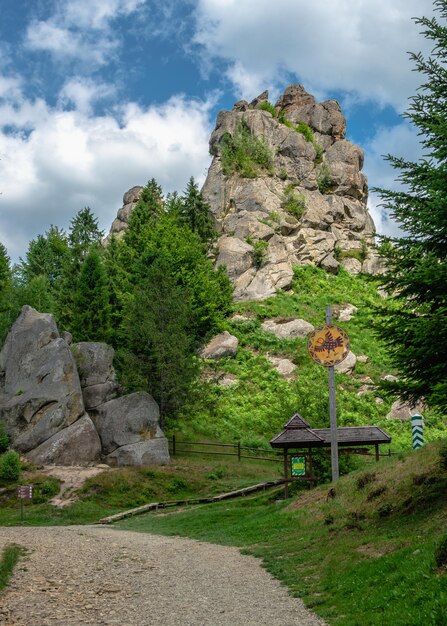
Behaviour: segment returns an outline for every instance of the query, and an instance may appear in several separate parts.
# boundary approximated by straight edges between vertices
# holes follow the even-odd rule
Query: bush
[[[315,159],[315,163],[321,163],[323,158],[324,150],[323,146],[314,140],[313,143],[314,148],[316,153]]]
[[[274,105],[273,105],[268,101],[263,101],[258,105],[258,109],[269,112],[274,118],[278,118],[278,113]]]
[[[20,478],[21,470],[21,465],[19,456],[16,451],[11,450],[6,452],[0,456],[0,479],[10,482],[15,482]]]
[[[305,199],[303,195],[294,191],[293,186],[287,185],[284,192],[281,204],[282,208],[290,214],[300,220],[305,211]]]
[[[241,121],[237,126],[234,135],[227,133],[223,136],[220,147],[223,172],[227,177],[236,172],[243,177],[254,178],[259,174],[261,170],[267,170],[273,173],[273,157],[270,149],[263,139],[251,134],[250,130],[245,123]]]
[[[319,174],[317,178],[317,183],[319,191],[323,194],[328,192],[331,186],[331,180],[329,171],[328,166],[324,164],[321,168]]]
[[[9,437],[6,431],[6,428],[3,422],[0,422],[0,453],[4,452],[8,449],[9,443]]]
[[[266,258],[266,253],[268,245],[268,242],[264,240],[259,240],[252,245],[254,249],[253,254],[256,267],[258,268],[262,266]]]
[[[312,130],[309,125],[303,122],[299,122],[298,125],[295,126],[295,130],[304,136],[305,139],[310,143],[314,143],[314,135]]]

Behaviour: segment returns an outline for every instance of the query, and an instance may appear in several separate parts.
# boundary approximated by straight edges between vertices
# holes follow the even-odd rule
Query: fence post
[[[238,461],[241,461],[241,444],[239,440],[237,446]]]
[[[172,441],[173,442],[172,455],[175,456],[176,454],[176,439],[175,434],[173,434]]]

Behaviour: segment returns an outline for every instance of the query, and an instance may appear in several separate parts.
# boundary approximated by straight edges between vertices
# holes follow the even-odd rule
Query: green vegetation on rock
[[[264,172],[273,173],[273,156],[270,149],[264,140],[252,134],[246,124],[241,121],[237,126],[234,135],[227,133],[223,136],[220,147],[220,151],[223,171],[227,177],[237,172],[241,177],[250,178],[254,178]]]

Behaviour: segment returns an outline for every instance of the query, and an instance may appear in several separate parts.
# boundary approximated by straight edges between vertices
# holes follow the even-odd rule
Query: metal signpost
[[[18,487],[17,488],[17,496],[20,501],[21,517],[22,522],[24,518],[24,500],[32,500],[32,485],[23,485]]]
[[[332,306],[326,307],[326,325],[316,329],[308,336],[308,351],[313,360],[328,368],[329,400],[330,428],[331,428],[331,458],[332,480],[336,481],[339,477],[338,449],[337,432],[336,401],[335,384],[335,373],[334,366],[342,361],[347,357],[350,350],[350,343],[349,338],[343,329],[337,326],[332,325]]]

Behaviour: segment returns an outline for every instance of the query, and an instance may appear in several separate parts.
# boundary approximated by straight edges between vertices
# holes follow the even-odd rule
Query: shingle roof
[[[331,432],[330,428],[318,429],[311,429],[307,423],[299,414],[295,414],[285,426],[284,430],[270,441],[271,446],[280,448],[297,447],[327,447],[331,445]],[[370,445],[387,443],[391,443],[391,437],[384,431],[380,428],[375,426],[364,426],[360,427],[342,427],[337,429],[337,436],[339,445]]]

